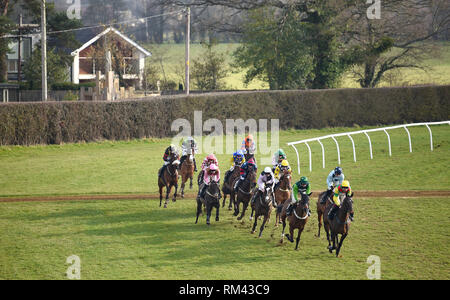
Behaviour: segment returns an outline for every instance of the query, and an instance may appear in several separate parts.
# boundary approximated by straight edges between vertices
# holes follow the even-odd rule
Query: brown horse
[[[281,238],[280,243],[283,243],[284,236],[286,236],[288,240],[292,243],[294,242],[293,237],[294,239],[294,230],[298,228],[298,235],[296,241],[296,245],[295,250],[298,250],[298,246],[300,241],[301,234],[307,222],[309,214],[308,215],[309,209],[309,196],[305,193],[301,193],[301,200],[296,203],[291,215],[288,218],[286,214],[286,209],[291,200],[285,202],[283,209],[281,219],[282,217],[283,226]],[[286,218],[290,219],[289,220],[289,226],[290,232],[291,233],[284,235],[286,224]]]
[[[251,165],[249,168],[248,173],[246,178],[240,185],[237,192],[237,199],[235,202],[235,211],[233,215],[236,216],[239,214],[239,210],[240,204],[241,202],[243,205],[243,207],[241,215],[236,219],[238,220],[242,220],[245,215],[245,212],[252,197],[253,193],[253,189],[256,184],[256,172]]]
[[[317,237],[320,237],[320,233],[322,225],[322,223],[324,212],[327,207],[333,203],[333,202],[329,195],[328,197],[327,194],[328,192],[326,191],[319,194],[317,204],[318,224],[318,232]],[[327,197],[327,198],[324,203],[325,204],[321,204],[321,201],[323,197]]]
[[[158,179],[158,183],[160,196],[160,207],[161,207],[163,195],[162,197],[162,191],[165,186],[166,190],[166,200],[163,208],[167,208],[168,201],[170,192],[173,186],[175,188],[175,192],[173,196],[173,202],[177,201],[176,200],[178,185],[178,171],[177,171],[179,163],[178,156],[171,159],[168,164],[164,169]]]
[[[235,165],[235,166],[231,174],[228,175],[228,180],[223,182],[222,190],[224,198],[223,199],[222,207],[224,207],[226,201],[227,195],[230,195],[230,200],[228,208],[230,210],[232,210],[233,204],[234,204],[235,196],[234,188],[233,188],[237,178],[239,178],[240,174],[240,165]]]
[[[181,198],[184,198],[184,191],[185,185],[188,180],[190,180],[190,184],[189,188],[192,189],[193,187],[194,166],[194,156],[193,154],[189,154],[186,158],[181,165],[180,170],[182,180],[181,189]]]
[[[261,238],[263,230],[264,230],[266,222],[270,219],[270,215],[273,207],[275,205],[274,196],[272,192],[272,187],[266,187],[264,193],[261,193],[254,201],[252,205],[252,211],[251,216],[255,211],[255,218],[251,234],[255,233],[255,231],[257,224],[258,217],[263,216],[263,223],[260,228],[259,236],[257,237]]]
[[[280,179],[280,183],[278,187],[275,191],[275,199],[277,206],[275,226],[278,227],[278,224],[281,223],[281,214],[283,206],[286,200],[290,199],[291,197],[291,185],[292,187],[291,181],[292,177],[288,171],[284,171]]]
[[[351,222],[349,217],[353,216],[353,202],[352,197],[346,196],[342,202],[340,207],[333,219],[334,220],[329,220],[328,217],[324,217],[324,228],[327,234],[328,244],[329,242],[328,249],[331,254],[334,249],[336,249],[336,257],[338,257],[341,248],[344,240],[348,234]],[[328,213],[332,207],[332,205],[330,205],[325,209],[324,216],[328,216]],[[331,246],[329,235],[329,229],[331,232],[331,238],[333,245]],[[341,240],[338,239],[338,234],[341,234]],[[336,243],[339,246],[336,248]]]

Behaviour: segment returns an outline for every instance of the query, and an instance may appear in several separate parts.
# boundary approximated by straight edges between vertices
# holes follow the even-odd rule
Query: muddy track
[[[102,195],[98,195],[74,195],[52,196],[40,196],[6,197],[0,197],[0,202],[36,202],[59,201],[81,201],[104,200],[154,200],[159,199],[159,194],[106,194]],[[406,198],[429,197],[450,197],[450,190],[445,191],[355,191],[355,198],[401,198],[406,197]],[[185,199],[192,199],[196,197],[195,193],[185,194]],[[319,192],[321,191],[313,191],[311,198],[316,199]],[[178,195],[177,200],[183,200]]]

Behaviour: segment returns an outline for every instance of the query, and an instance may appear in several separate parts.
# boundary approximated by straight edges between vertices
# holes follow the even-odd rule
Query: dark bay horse
[[[274,196],[272,192],[272,188],[266,186],[264,193],[258,197],[253,201],[255,201],[252,207],[252,211],[251,216],[255,211],[255,218],[253,226],[251,233],[255,233],[255,230],[257,225],[257,221],[259,216],[264,216],[263,222],[260,228],[259,236],[257,237],[261,238],[263,230],[264,230],[266,222],[270,219],[270,216],[272,209],[275,205]]]
[[[331,254],[336,248],[336,257],[338,257],[341,248],[344,240],[348,234],[351,222],[349,217],[353,216],[353,202],[352,197],[346,196],[342,202],[341,206],[332,220],[327,219],[328,213],[332,207],[332,205],[327,206],[324,213],[324,228],[327,234],[328,244],[329,242],[328,249]],[[329,229],[331,232],[331,238],[333,245],[331,246],[329,235]],[[338,235],[341,234],[341,238],[339,242]]]
[[[283,225],[282,233],[280,243],[283,243],[284,236],[286,236],[288,240],[292,243],[294,242],[294,230],[298,228],[298,233],[296,241],[296,245],[295,250],[298,250],[298,246],[300,241],[300,238],[308,219],[309,205],[309,196],[305,193],[301,193],[301,200],[295,204],[295,208],[293,210],[291,215],[287,218],[286,211],[287,204],[291,202],[291,200],[287,201],[286,202],[283,208],[281,219],[282,219]],[[289,221],[289,227],[290,233],[285,235],[284,235],[286,224],[286,217]]]
[[[177,171],[179,163],[178,157],[175,157],[170,160],[168,165],[164,169],[163,173],[158,177],[158,182],[160,198],[160,206],[161,208],[162,200],[163,196],[162,195],[163,188],[166,188],[166,200],[163,208],[167,208],[168,201],[170,192],[173,186],[175,190],[173,197],[173,202],[177,201],[176,200],[178,185],[178,171]]]
[[[275,191],[275,199],[277,206],[275,226],[278,227],[278,225],[281,221],[281,214],[283,206],[286,200],[290,199],[291,197],[291,178],[292,178],[288,171],[284,171],[280,179],[280,183],[278,187]]]
[[[181,165],[180,170],[182,180],[181,189],[181,198],[184,198],[184,191],[185,185],[188,180],[190,180],[190,184],[189,188],[192,189],[193,187],[194,166],[194,156],[193,154],[189,154],[186,158]]]
[[[246,178],[240,185],[238,189],[236,197],[237,199],[235,202],[235,211],[233,215],[235,216],[239,215],[239,211],[240,203],[242,203],[243,207],[241,215],[236,219],[238,220],[242,220],[245,215],[245,212],[252,197],[253,193],[253,189],[256,184],[256,171],[252,168],[254,167],[249,166],[249,168],[248,173]]]
[[[230,200],[228,208],[230,210],[232,210],[235,201],[234,182],[235,184],[237,178],[239,178],[240,174],[240,165],[236,165],[233,170],[231,174],[229,174],[228,179],[226,182],[225,180],[222,187],[223,197],[224,195],[222,207],[224,207],[226,201],[227,195],[230,195]]]
[[[212,211],[212,208],[216,207],[216,221],[219,221],[219,214],[220,204],[219,197],[220,187],[218,182],[211,181],[206,191],[204,198],[197,197],[197,211],[196,220],[195,224],[197,224],[199,216],[202,212],[202,206],[204,205],[206,208],[206,216],[207,214],[206,224],[210,226],[210,219]]]
[[[320,232],[321,230],[323,217],[326,207],[333,204],[333,202],[330,196],[327,196],[328,192],[326,191],[321,193],[320,194],[318,197],[317,205],[318,223],[318,232],[317,237],[320,237]],[[323,197],[327,197],[324,204],[322,204],[320,203]]]

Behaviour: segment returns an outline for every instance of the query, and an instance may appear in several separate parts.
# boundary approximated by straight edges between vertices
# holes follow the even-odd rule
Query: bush
[[[148,137],[165,137],[172,136],[171,123],[178,118],[188,119],[193,125],[194,110],[202,111],[204,120],[215,118],[225,123],[227,119],[279,119],[280,129],[303,129],[359,125],[381,125],[450,120],[450,86],[427,86],[396,88],[321,90],[301,91],[273,91],[193,95],[187,97],[167,98],[163,97],[149,100],[110,102],[78,102],[10,103],[0,105],[0,145],[52,144],[102,140],[123,140]]]

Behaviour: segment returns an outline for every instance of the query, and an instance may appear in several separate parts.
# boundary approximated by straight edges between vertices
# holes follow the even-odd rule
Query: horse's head
[[[354,213],[353,208],[353,202],[352,198],[353,196],[353,192],[351,196],[346,196],[344,199],[341,207],[343,208],[346,213],[350,213],[350,214],[352,217]]]
[[[305,213],[306,214],[308,213],[309,209],[309,195],[304,192],[300,192],[301,196],[300,205],[299,205]]]

